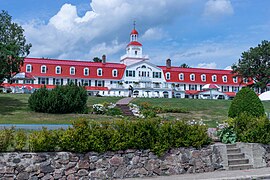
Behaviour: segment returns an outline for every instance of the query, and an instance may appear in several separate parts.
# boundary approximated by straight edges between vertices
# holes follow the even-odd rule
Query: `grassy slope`
[[[101,115],[87,114],[54,114],[40,113],[32,112],[28,107],[28,99],[30,95],[26,94],[0,94],[0,124],[37,124],[60,124],[71,123],[75,119],[81,117],[85,117],[92,120],[105,120],[114,119],[114,117]],[[111,102],[115,102],[122,98],[116,97],[89,97],[87,103],[88,107],[89,107],[96,103]]]
[[[154,106],[158,106],[165,107],[163,106],[172,107],[178,107],[187,109],[190,113],[170,113],[160,115],[169,119],[176,119],[174,118],[192,120],[190,119],[200,120],[202,119],[205,123],[212,127],[216,127],[216,122],[222,122],[222,121],[227,119],[227,114],[231,101],[232,100],[214,100],[192,99],[171,99],[151,98],[138,98],[132,101],[137,104],[138,104],[142,102],[147,102]],[[270,112],[270,102],[263,102],[266,112]]]

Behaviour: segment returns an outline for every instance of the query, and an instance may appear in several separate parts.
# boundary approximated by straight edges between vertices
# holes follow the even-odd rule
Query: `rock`
[[[41,166],[40,168],[40,172],[45,173],[50,173],[54,171],[54,168],[53,167],[49,165],[44,165],[46,166]]]
[[[46,156],[43,154],[36,154],[36,156],[34,158],[34,162],[36,163],[40,163],[46,161]]]
[[[98,171],[92,171],[94,172],[90,172],[89,175],[90,178],[88,179],[106,179],[106,176],[104,172]]]
[[[77,163],[75,162],[69,162],[65,167],[66,171],[67,170],[76,166]]]
[[[90,165],[89,162],[88,162],[84,160],[80,160],[78,163],[78,168],[81,169],[89,169]]]
[[[25,158],[29,158],[28,159],[32,158],[32,155],[30,154],[25,154],[21,157]]]
[[[7,174],[13,174],[14,172],[14,167],[5,167],[5,169],[4,173]]]
[[[109,161],[110,164],[115,166],[119,166],[119,165],[123,164],[123,158],[118,156],[113,156]]]
[[[136,165],[139,161],[140,157],[138,156],[134,156],[131,161],[132,166],[133,165]]]
[[[17,179],[20,180],[28,180],[29,178],[29,173],[25,172],[21,172],[17,175]]]
[[[16,164],[21,162],[22,161],[18,158],[14,158],[16,159],[13,159],[13,163],[15,163]]]
[[[77,174],[79,176],[85,176],[89,174],[89,172],[88,171],[84,169],[80,169]]]
[[[68,174],[67,180],[74,180],[75,178],[76,177],[72,174],[70,174],[69,176]]]
[[[65,170],[65,174],[66,176],[72,174],[76,173],[77,171],[75,167],[71,168],[66,171]]]
[[[120,166],[115,172],[113,176],[115,178],[119,178],[123,179],[126,172],[126,168],[124,166]]]
[[[156,160],[152,159],[148,161],[145,166],[145,169],[149,171],[153,171],[155,168],[159,167],[159,164]]]
[[[53,175],[48,174],[45,175],[45,176],[40,179],[43,180],[49,180],[54,177],[51,176]]]
[[[91,156],[89,157],[90,163],[98,161],[98,157],[96,156]]]

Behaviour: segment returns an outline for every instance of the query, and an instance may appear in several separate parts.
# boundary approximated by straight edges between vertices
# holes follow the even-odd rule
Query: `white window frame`
[[[183,81],[184,79],[184,73],[180,73],[179,76],[179,80]]]
[[[32,65],[31,64],[27,64],[26,67],[26,72],[32,72]],[[29,68],[31,69],[28,69]]]
[[[46,73],[47,72],[47,68],[46,65],[42,65],[41,68],[41,73]],[[43,67],[44,69],[46,71],[43,71]]]
[[[76,71],[75,67],[70,67],[70,75],[75,75],[76,74],[75,70]],[[72,73],[72,69],[74,72],[75,73]]]
[[[118,71],[119,70],[116,69],[112,70],[112,75],[113,77],[117,77],[118,75]]]
[[[236,83],[238,82],[238,77],[233,77],[233,82]]]
[[[170,73],[168,72],[164,75],[166,75],[166,80],[170,80]]]
[[[60,74],[61,74],[61,66],[56,66],[55,69],[55,74]],[[58,73],[58,69],[59,69],[59,73]]]
[[[217,82],[217,75],[212,75],[212,82]]]
[[[243,78],[243,83],[247,84],[249,82],[248,78]]]
[[[206,75],[204,74],[201,75],[201,80],[202,82],[206,82]]]
[[[89,68],[84,68],[83,70],[84,76],[89,76]],[[87,72],[87,73],[86,74],[86,72]]]
[[[195,81],[195,77],[196,79],[195,75],[196,74],[190,74],[190,81]]]
[[[223,82],[227,82],[228,79],[226,75],[222,76],[222,78]]]
[[[102,76],[103,74],[103,72],[102,68],[98,68],[97,71],[97,76]]]

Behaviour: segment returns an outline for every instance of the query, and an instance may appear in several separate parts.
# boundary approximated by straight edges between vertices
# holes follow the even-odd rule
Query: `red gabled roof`
[[[131,41],[127,46],[133,45],[134,46],[142,46],[142,44],[136,41]]]
[[[165,66],[157,66],[163,70],[164,76],[166,76],[166,72],[170,72],[170,79],[168,80],[164,77],[167,82],[173,82],[195,84],[211,84],[213,83],[219,85],[234,85],[236,86],[240,84],[241,80],[239,77],[237,83],[234,83],[233,80],[234,74],[230,73],[233,71],[229,70],[210,69],[200,68],[188,68],[174,67],[168,68]],[[182,73],[184,74],[184,80],[180,80],[179,78],[179,74]],[[215,82],[212,81],[212,75],[216,75],[217,77],[217,81]],[[193,74],[195,75],[195,80],[193,81],[190,80],[190,75]],[[202,81],[201,75],[204,75],[202,74],[206,75],[206,81]],[[227,76],[227,82],[223,82],[222,76],[226,76],[225,75]]]
[[[225,92],[223,93],[230,97],[235,97],[236,96],[236,92]]]
[[[99,79],[114,79],[118,80],[122,79],[126,67],[124,64],[116,63],[104,63],[84,61],[66,60],[49,59],[37,58],[25,58],[24,62],[24,66],[22,67],[22,71],[26,73],[26,66],[27,64],[31,64],[33,68],[31,74],[32,76],[47,77],[55,77],[72,78]],[[46,65],[47,69],[47,73],[41,73],[41,67],[42,65]],[[75,75],[70,75],[70,67],[75,67],[76,70]],[[85,68],[89,68],[90,75],[86,76],[84,75],[83,70]],[[55,71],[56,66],[60,66],[61,68],[61,74],[56,74]],[[97,76],[97,69],[101,67],[103,72],[102,76]],[[118,73],[117,77],[113,77],[112,72],[115,68],[118,72]]]
[[[195,95],[199,93],[201,91],[193,90],[187,90],[186,89],[185,94],[190,95]]]

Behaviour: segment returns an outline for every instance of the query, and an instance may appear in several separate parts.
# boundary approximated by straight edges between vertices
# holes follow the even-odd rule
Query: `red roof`
[[[233,71],[229,70],[210,69],[200,68],[188,68],[174,67],[168,68],[165,66],[157,66],[163,70],[163,72],[165,77],[167,72],[171,73],[170,74],[170,79],[168,80],[164,77],[167,82],[187,83],[192,84],[202,84],[200,85],[208,84],[212,84],[212,83],[225,86],[226,85],[233,85],[237,86],[241,83],[241,79],[242,78],[238,77],[238,82],[235,83],[233,80],[234,74],[230,73]],[[180,72],[184,74],[184,80],[179,80],[179,76]],[[191,73],[195,75],[195,80],[191,81],[190,77]],[[212,81],[212,75],[216,75],[216,82]],[[206,80],[202,82],[202,75],[206,75]],[[227,76],[227,82],[223,82],[223,76]]]
[[[231,97],[235,97],[236,96],[236,92],[224,92],[227,96]]]
[[[186,89],[185,94],[190,95],[195,95],[199,93],[201,91],[191,90],[187,90]]]
[[[101,79],[112,79],[118,80],[122,79],[126,67],[124,64],[116,63],[102,63],[85,61],[65,60],[50,59],[36,58],[25,58],[24,62],[24,66],[22,67],[22,71],[26,73],[26,67],[28,64],[32,65],[32,70],[31,75],[34,76],[45,77],[43,76],[50,77],[61,77],[66,78],[64,77],[72,78]],[[56,74],[55,70],[57,65],[61,67],[61,74]],[[41,73],[41,67],[42,65],[46,65],[46,69],[47,67],[46,73]],[[75,67],[75,75],[71,75],[70,72],[70,67]],[[84,75],[84,68],[88,68],[89,70],[89,75],[87,76]],[[101,68],[102,70],[102,76],[97,76],[97,69],[98,69]],[[116,69],[118,72],[117,77],[114,77],[112,71]]]
[[[127,46],[133,45],[134,46],[142,46],[142,44],[136,41],[131,41]]]
[[[136,29],[133,29],[130,34],[134,34],[138,35],[138,33]]]

